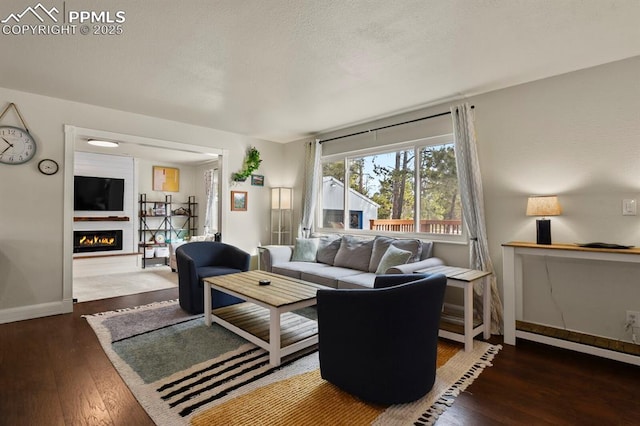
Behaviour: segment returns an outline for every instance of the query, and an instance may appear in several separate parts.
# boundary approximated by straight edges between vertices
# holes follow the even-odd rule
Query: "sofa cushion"
[[[390,245],[380,261],[377,269],[374,274],[385,274],[388,269],[394,266],[406,264],[412,256],[412,252],[407,250],[403,250],[396,247],[392,244]]]
[[[360,274],[360,272],[354,269],[331,266],[327,266],[323,268],[311,269],[301,272],[301,279],[304,280],[334,288],[337,288],[338,280],[348,276]]]
[[[346,276],[339,279],[337,287],[339,289],[351,289],[370,288],[374,288],[374,285],[376,274],[367,272],[363,272],[355,275]]]
[[[318,263],[304,262],[300,262],[292,261],[290,262],[285,262],[272,265],[272,272],[278,274],[288,276],[294,278],[301,279],[301,274],[303,271],[307,271],[330,267],[329,265]]]
[[[336,234],[333,234],[320,237],[319,242],[316,258],[316,261],[322,263],[329,265],[333,265],[337,253],[340,247],[341,241],[341,237]]]
[[[415,262],[421,259],[422,249],[422,241],[417,239],[402,239],[380,236],[376,236],[373,242],[373,247],[368,270],[370,272],[375,272],[378,268],[380,261],[386,252],[390,245],[394,245],[397,248],[404,250],[410,251],[412,255],[408,262]]]
[[[374,240],[365,240],[347,235],[343,235],[338,252],[335,257],[334,266],[349,268],[367,272],[369,267]]]
[[[318,248],[319,238],[297,238],[295,244],[291,261],[312,262],[316,263],[316,257]]]

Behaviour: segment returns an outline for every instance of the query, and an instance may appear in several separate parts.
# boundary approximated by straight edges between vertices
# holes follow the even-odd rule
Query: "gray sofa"
[[[403,274],[412,273],[417,270],[445,264],[442,260],[432,256],[434,242],[415,239],[403,239],[380,236],[365,238],[359,238],[354,236],[333,234],[304,240],[298,239],[295,246],[263,246],[260,263],[263,270],[339,289],[360,288],[373,288],[376,275],[384,274]]]

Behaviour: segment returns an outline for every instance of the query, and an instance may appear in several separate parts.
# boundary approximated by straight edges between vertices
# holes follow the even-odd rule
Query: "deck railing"
[[[462,235],[462,220],[419,220],[420,229],[416,232],[453,235]],[[415,221],[412,219],[370,219],[370,230],[381,231],[398,232],[415,233]]]

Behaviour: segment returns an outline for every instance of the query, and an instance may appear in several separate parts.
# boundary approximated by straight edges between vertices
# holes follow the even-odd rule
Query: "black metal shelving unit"
[[[197,232],[197,206],[195,196],[188,196],[187,202],[174,202],[171,195],[166,195],[164,200],[148,200],[146,194],[142,193],[139,196],[139,249],[142,254],[142,269],[149,264],[161,264],[169,265],[169,243],[174,240],[183,239],[193,235]]]

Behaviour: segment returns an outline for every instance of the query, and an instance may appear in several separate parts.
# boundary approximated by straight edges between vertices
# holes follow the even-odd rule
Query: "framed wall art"
[[[175,168],[159,166],[153,166],[153,180],[152,187],[154,191],[177,192],[179,191],[179,169]]]
[[[264,186],[264,176],[262,175],[251,175],[251,185],[256,186]]]
[[[231,191],[231,211],[247,211],[247,198],[248,196],[246,191]]]

